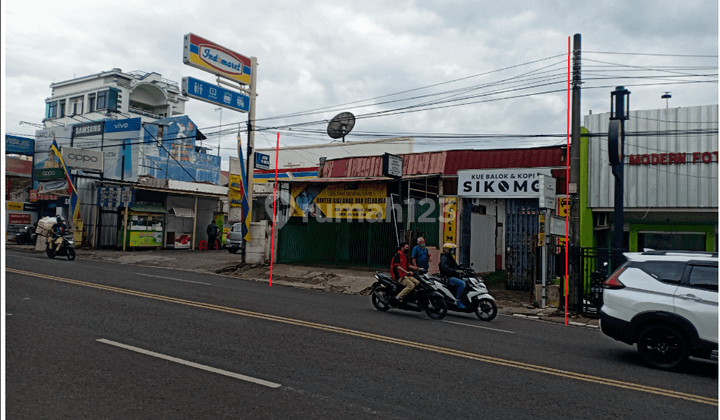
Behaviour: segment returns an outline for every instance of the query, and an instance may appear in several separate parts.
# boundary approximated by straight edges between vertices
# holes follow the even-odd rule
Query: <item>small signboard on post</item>
[[[403,158],[398,156],[393,155],[388,153],[384,153],[383,158],[382,175],[388,177],[397,178],[401,178],[403,173]]]
[[[182,77],[182,93],[190,97],[237,111],[245,113],[249,111],[250,103],[250,98],[247,96],[229,89],[226,89],[210,83],[191,77]]]

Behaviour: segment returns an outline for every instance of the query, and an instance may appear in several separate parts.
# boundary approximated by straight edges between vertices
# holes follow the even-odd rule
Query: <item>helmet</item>
[[[443,245],[443,252],[450,253],[448,254],[454,255],[457,247],[455,244],[451,243],[448,242]]]
[[[63,218],[61,216],[57,216],[56,219],[56,220],[58,223],[62,223],[63,222]]]

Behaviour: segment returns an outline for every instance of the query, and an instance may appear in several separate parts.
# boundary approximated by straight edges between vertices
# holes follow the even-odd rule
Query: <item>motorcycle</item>
[[[440,278],[432,277],[436,283],[437,289],[443,296],[448,309],[454,311],[468,313],[474,312],[479,319],[485,321],[491,321],[497,316],[497,306],[493,297],[490,295],[482,277],[478,276],[473,270],[461,267],[462,271],[461,280],[465,281],[466,285],[460,300],[466,308],[461,308],[457,305],[458,301],[455,296],[456,287],[451,287],[446,277],[442,276]]]
[[[434,320],[439,320],[445,317],[447,310],[447,306],[443,297],[438,291],[436,284],[433,280],[428,277],[426,273],[421,271],[412,275],[420,282],[409,295],[406,296],[404,303],[400,304],[397,300],[397,296],[405,287],[392,279],[389,275],[378,272],[375,273],[376,282],[372,285],[371,300],[374,307],[378,310],[383,312],[387,311],[391,308],[420,312],[424,310],[429,317]]]
[[[56,246],[55,241],[56,238],[48,238],[48,241],[46,243],[46,253],[48,257],[52,259],[56,256],[64,255],[71,261],[75,260],[76,255],[74,245],[73,233],[67,233],[62,236],[62,243],[60,249],[56,252],[54,251]]]
[[[23,245],[30,244],[35,245],[37,240],[37,235],[35,231],[35,226],[26,226],[23,232],[20,233],[15,236],[15,240],[18,245]]]

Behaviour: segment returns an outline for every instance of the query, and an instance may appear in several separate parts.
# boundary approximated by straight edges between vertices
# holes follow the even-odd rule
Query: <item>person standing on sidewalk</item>
[[[206,232],[208,236],[208,249],[215,249],[219,229],[218,228],[214,220],[207,226]]]
[[[404,303],[404,299],[419,283],[419,281],[413,277],[409,270],[419,269],[416,266],[408,264],[408,260],[409,246],[407,242],[402,242],[398,248],[398,252],[394,256],[391,262],[391,275],[393,279],[405,287],[398,295],[397,299],[400,304]]]
[[[422,237],[417,238],[417,244],[413,249],[411,253],[412,261],[414,265],[429,272],[429,263],[431,260],[429,253],[425,246],[426,240]]]

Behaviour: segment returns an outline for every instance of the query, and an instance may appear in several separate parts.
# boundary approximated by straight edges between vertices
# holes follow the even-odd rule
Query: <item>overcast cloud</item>
[[[568,36],[582,33],[583,73],[582,114],[608,112],[613,86],[626,85],[631,92],[632,109],[664,108],[663,92],[672,91],[671,107],[717,104],[718,1],[694,1],[459,1],[365,1],[361,2],[309,1],[116,2],[80,1],[53,2],[8,0],[3,2],[3,95],[4,133],[33,136],[35,128],[18,122],[41,123],[51,84],[116,68],[162,73],[162,77],[179,82],[184,75],[214,82],[214,76],[182,64],[183,35],[191,32],[247,56],[259,58],[257,114],[259,128],[314,121],[321,122],[304,128],[318,131],[310,135],[281,130],[281,145],[319,144],[332,141],[324,132],[326,119],[346,110],[360,116],[446,98],[454,89],[482,86],[536,70],[535,80],[521,79],[516,91],[473,98],[476,103],[424,111],[359,119],[348,141],[372,139],[387,135],[440,133],[522,135],[566,133]],[[416,149],[516,147],[563,143],[565,139],[531,140],[507,138],[501,140],[473,139],[464,142],[419,138]],[[209,138],[208,145],[217,146],[219,116],[213,105],[192,100],[186,104],[186,112]],[[223,168],[227,168],[227,157],[235,152],[235,136],[227,125],[240,122],[243,129],[248,116],[225,110],[221,118],[225,130],[222,137]],[[617,66],[600,68],[597,61],[654,69],[673,65],[676,75]],[[256,147],[273,147],[277,129],[259,132]],[[324,108],[328,111],[290,119],[268,119],[275,116]],[[384,104],[380,102],[444,92],[441,96]],[[464,78],[460,81],[393,96],[388,95]],[[477,88],[473,93],[490,93],[510,85]],[[643,79],[624,79],[620,77],[653,75]],[[715,83],[678,84],[680,80]],[[714,56],[709,57],[680,57],[676,55]],[[634,54],[598,54],[604,52]],[[536,93],[561,90],[550,94]]]

